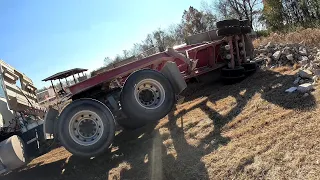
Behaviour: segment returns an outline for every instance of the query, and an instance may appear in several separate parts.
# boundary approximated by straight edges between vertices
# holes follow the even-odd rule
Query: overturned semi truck
[[[187,82],[191,79],[213,71],[217,72],[211,77],[217,80],[217,74],[223,81],[234,82],[256,71],[256,64],[249,59],[252,55],[253,47],[250,38],[251,29],[247,20],[240,20],[233,19],[216,22],[217,29],[192,36],[186,38],[186,43],[166,50],[161,46],[158,52],[144,53],[124,61],[115,64],[89,78],[84,78],[71,85],[66,89],[61,88],[61,92],[64,102],[67,97],[67,103],[59,103],[61,107],[50,107],[45,111],[39,107],[35,95],[36,89],[29,78],[4,62],[0,62],[0,139],[0,174],[23,166],[27,161],[46,152],[46,138],[53,137],[57,140],[69,151],[75,156],[90,157],[97,156],[105,152],[112,144],[116,131],[116,127],[131,129],[139,128],[149,123],[155,122],[166,116],[181,98],[181,93],[187,86]],[[79,72],[83,70],[77,68],[70,71],[61,72],[44,79],[44,81],[55,80],[69,76],[76,70]],[[15,85],[19,79],[22,85]]]
[[[166,50],[161,46],[158,52],[144,53],[115,64],[85,80],[77,82],[67,88],[68,96],[72,102],[61,109],[61,114],[50,108],[44,124],[52,124],[45,128],[46,133],[53,134],[68,151],[75,155],[85,157],[97,156],[105,152],[112,144],[115,134],[117,125],[127,129],[135,129],[159,120],[167,115],[181,98],[180,94],[187,86],[187,82],[193,78],[214,71],[224,81],[232,82],[245,77],[256,70],[256,63],[249,61],[252,56],[253,47],[250,37],[251,29],[247,20],[232,19],[217,22],[218,29],[187,37],[186,43]],[[44,81],[54,80],[66,77],[60,74],[69,75],[67,71],[47,77]],[[217,79],[216,75],[212,75],[212,79]]]

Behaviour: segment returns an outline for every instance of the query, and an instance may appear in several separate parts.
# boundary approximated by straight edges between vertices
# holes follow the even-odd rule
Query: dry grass
[[[287,94],[283,91],[292,86],[292,82],[295,78],[292,70],[284,67],[269,71],[260,71],[238,84],[230,85],[198,85],[186,92],[186,102],[177,106],[175,110],[157,124],[132,132],[120,133],[116,138],[111,152],[101,157],[91,160],[77,158],[72,156],[61,147],[32,161],[26,169],[11,174],[4,178],[9,180],[16,179],[44,180],[59,179],[105,179],[166,179],[170,180],[175,179],[284,179],[318,179],[320,175],[319,165],[320,161],[320,128],[319,117],[320,109],[317,105],[320,100],[320,87],[307,97],[295,93]]]
[[[297,31],[288,33],[273,33],[269,36],[268,37],[264,37],[257,39],[253,42],[255,47],[259,46],[260,45],[264,45],[268,43],[268,42],[281,43],[287,43],[291,44],[298,43],[303,43],[308,46],[315,46],[319,47],[320,43],[320,29],[316,28],[309,28],[307,29],[298,29]]]

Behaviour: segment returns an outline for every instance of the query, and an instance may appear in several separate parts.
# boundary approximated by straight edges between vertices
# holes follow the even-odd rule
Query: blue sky
[[[174,23],[179,23],[184,9],[187,9],[190,5],[200,9],[201,0],[161,0],[157,1],[147,0],[125,0],[121,1],[115,0],[18,0],[0,0],[0,58],[20,71],[24,73],[32,79],[37,87],[41,88],[50,84],[42,82],[41,80],[57,72],[77,67],[92,70],[102,66],[104,57],[108,56],[112,57],[120,53],[125,49],[130,49],[134,43],[139,42],[145,38],[147,34],[160,27],[165,28]]]

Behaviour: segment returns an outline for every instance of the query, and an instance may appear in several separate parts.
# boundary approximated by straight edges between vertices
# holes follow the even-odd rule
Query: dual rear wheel
[[[57,125],[58,131],[57,135],[63,146],[74,155],[85,157],[91,157],[96,156],[106,151],[112,143],[115,133],[115,120],[112,113],[106,105],[99,101],[92,99],[79,99],[74,101],[65,108],[61,114]],[[128,118],[117,122],[123,127],[133,129],[138,128],[161,119],[169,113],[173,107],[175,102],[175,94],[172,86],[170,82],[162,73],[152,70],[139,70],[139,71],[132,73],[127,79],[121,93],[120,101],[122,109]]]

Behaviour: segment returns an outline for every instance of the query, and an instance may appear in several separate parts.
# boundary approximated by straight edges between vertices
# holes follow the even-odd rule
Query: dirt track
[[[196,84],[191,86],[186,93],[186,102],[180,105],[157,125],[151,125],[142,129],[131,132],[121,133],[117,136],[111,152],[92,160],[76,158],[62,148],[58,148],[34,160],[24,169],[0,178],[8,180],[38,180],[69,179],[73,180],[110,179],[215,179],[295,179],[315,179],[320,176],[320,145],[319,141],[320,131],[319,115],[320,109],[316,106],[320,99],[320,90],[315,90],[309,97],[304,97],[300,94],[287,94],[283,91],[291,86],[294,79],[293,72],[284,67],[275,71],[260,71],[238,84],[232,85],[223,85],[219,84],[207,85]]]

